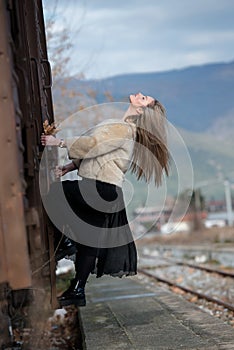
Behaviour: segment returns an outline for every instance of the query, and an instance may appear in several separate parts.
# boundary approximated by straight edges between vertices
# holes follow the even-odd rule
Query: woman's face
[[[131,104],[135,107],[145,107],[154,102],[154,98],[150,96],[143,95],[143,94],[139,92],[140,93],[130,95],[129,98]]]

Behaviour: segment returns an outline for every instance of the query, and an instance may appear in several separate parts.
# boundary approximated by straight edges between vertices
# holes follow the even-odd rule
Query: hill
[[[127,96],[131,93],[140,91],[146,94],[154,96],[161,101],[166,106],[168,119],[171,122],[175,125],[190,131],[201,132],[211,129],[216,123],[224,117],[232,115],[234,120],[234,102],[233,98],[234,84],[234,61],[229,63],[217,63],[191,67],[163,72],[128,74],[112,77],[100,80],[95,80],[81,81],[72,77],[68,86],[76,91],[84,92],[90,89],[95,93],[96,102],[101,103],[106,101],[106,92],[112,96],[115,101],[126,101]]]
[[[139,91],[157,97],[166,107],[168,120],[176,127],[184,140],[191,158],[193,167],[195,184],[208,180],[228,177],[234,182],[233,164],[234,160],[234,101],[233,97],[234,85],[234,62],[226,63],[207,64],[202,66],[190,67],[184,69],[162,72],[122,75],[100,80],[81,81],[72,77],[66,84],[67,89],[76,93],[70,95],[77,97],[69,99],[58,90],[54,91],[55,104],[59,102],[63,107],[63,115],[69,115],[72,109],[77,110],[79,106],[90,106],[110,100],[110,96],[116,101],[127,101],[127,97],[130,93]],[[215,186],[209,185],[201,189],[209,197],[224,197],[224,191],[222,183]],[[172,170],[170,178],[166,183],[170,194],[176,194],[178,186],[178,177],[175,166],[172,161]],[[144,199],[146,189],[144,184],[139,184],[134,201],[139,205]],[[186,163],[181,162],[184,174],[186,174]],[[92,124],[92,120],[88,121]]]
[[[192,133],[180,128],[180,132],[186,144],[192,164],[192,172],[188,167],[189,163],[180,158],[184,157],[183,152],[180,156],[180,149],[176,152],[176,165],[172,159],[171,163],[170,176],[166,179],[166,183],[159,189],[155,189],[153,185],[147,185],[143,182],[137,182],[134,176],[130,174],[127,175],[128,180],[132,183],[134,190],[132,201],[129,207],[131,213],[135,207],[144,206],[146,202],[148,206],[162,205],[166,192],[170,196],[176,196],[187,189],[191,189],[191,186],[199,188],[207,200],[214,198],[225,198],[224,178],[229,178],[234,185],[234,170],[233,166],[234,162],[234,142],[231,148],[230,144],[223,141],[218,142],[212,135],[208,135],[204,133]]]

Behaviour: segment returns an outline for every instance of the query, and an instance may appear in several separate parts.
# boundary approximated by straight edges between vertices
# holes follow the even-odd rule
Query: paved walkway
[[[80,317],[83,328],[85,339],[85,344],[84,349],[91,350],[173,350],[183,349],[188,350],[203,349],[208,350],[225,349],[229,350],[234,349],[234,329],[215,318],[204,312],[181,297],[159,287],[156,287],[153,291],[148,289],[134,277],[130,278],[121,278],[103,277],[99,279],[92,277],[87,285],[86,291],[87,297],[87,306],[80,309]]]

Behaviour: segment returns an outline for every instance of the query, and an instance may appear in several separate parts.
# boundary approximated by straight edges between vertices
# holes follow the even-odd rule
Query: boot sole
[[[71,305],[80,306],[86,306],[86,302],[85,300],[73,299],[69,299],[67,300],[58,300],[61,307],[62,306],[67,306]]]

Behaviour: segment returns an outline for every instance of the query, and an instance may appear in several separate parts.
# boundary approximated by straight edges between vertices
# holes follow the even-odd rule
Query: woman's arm
[[[81,161],[81,159],[73,159],[72,162],[64,166],[57,166],[55,169],[55,176],[58,177],[64,176],[67,173],[77,169],[78,171]],[[67,147],[66,142],[62,139],[58,139],[56,138],[52,135],[48,135],[42,134],[41,137],[41,142],[43,146],[58,146],[64,148],[66,148]]]
[[[70,172],[74,170],[77,170],[78,169],[76,160],[69,163],[64,166],[57,166],[55,169],[55,174],[56,178],[59,178]]]
[[[109,152],[122,146],[126,139],[132,139],[132,130],[130,126],[116,123],[103,126],[101,126],[93,131],[95,132],[90,136],[82,136],[75,138],[65,140],[57,139],[51,135],[41,135],[41,142],[43,146],[59,146],[68,149],[68,154],[70,159],[76,159],[91,158],[96,157]]]
[[[43,134],[41,136],[41,142],[43,146],[55,146],[66,147],[65,141],[61,139],[55,137],[51,135],[47,135]]]

